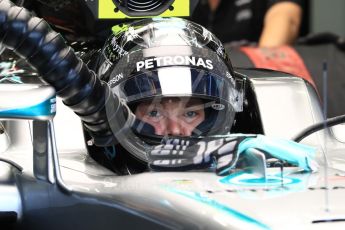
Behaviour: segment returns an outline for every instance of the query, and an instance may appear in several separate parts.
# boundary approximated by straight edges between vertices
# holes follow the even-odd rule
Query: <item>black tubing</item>
[[[298,142],[299,142],[308,136],[327,127],[327,128],[333,126],[340,124],[345,123],[345,115],[340,115],[340,116],[329,118],[326,120],[322,122],[317,123],[310,126],[303,130],[298,134],[294,137],[292,139],[293,141]]]
[[[76,56],[72,48],[66,45],[65,41],[62,36],[51,29],[48,23],[42,19],[32,16],[30,12],[24,8],[16,6],[8,0],[0,0],[0,42],[7,48],[12,50],[17,54],[28,61],[37,71],[40,76],[47,82],[55,88],[58,96],[62,98],[64,103],[74,111],[81,119],[97,146],[103,146],[110,145],[116,140],[109,125],[109,121],[106,110],[112,109],[117,112],[122,107],[117,97],[113,96],[110,92],[108,85],[97,78],[95,73],[86,66],[81,59]]]

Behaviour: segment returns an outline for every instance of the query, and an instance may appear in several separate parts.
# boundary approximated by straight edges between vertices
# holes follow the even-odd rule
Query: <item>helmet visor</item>
[[[112,89],[115,94],[120,96],[132,110],[136,117],[134,128],[138,133],[149,135],[153,134],[163,136],[169,135],[176,136],[201,136],[213,134],[222,134],[229,131],[236,111],[242,111],[242,85],[235,83],[206,70],[179,66],[177,67],[164,67],[138,74],[123,81],[118,84]]]
[[[150,129],[140,129],[139,132],[150,130],[150,133],[161,135],[178,135],[189,136],[191,133],[199,135],[212,134],[223,134],[229,131],[236,112],[242,111],[243,99],[243,81],[232,76],[232,72],[219,56],[213,52],[207,49],[182,46],[166,46],[162,52],[162,48],[151,48],[133,52],[125,55],[120,61],[113,66],[109,76],[108,83],[113,93],[126,103],[132,110],[142,127],[150,127]],[[190,130],[181,134],[177,132],[158,132],[159,129],[149,120],[143,118],[136,109],[145,110],[146,118],[155,119],[158,121],[166,121],[166,131],[170,123],[167,121],[178,121],[180,127],[186,127],[189,125],[183,119],[195,121],[191,118],[202,112],[203,119],[193,122]],[[178,114],[180,119],[171,115]],[[109,69],[105,63],[104,70]],[[140,106],[143,102],[147,106]],[[178,107],[180,110],[173,110]],[[160,120],[157,117],[165,119]]]
[[[191,97],[205,99],[210,101],[214,101],[213,108],[220,110],[231,105],[234,111],[242,111],[243,95],[243,85],[239,82],[233,82],[203,69],[197,69],[185,67],[164,67],[152,71],[148,71],[129,78],[115,86],[112,91],[121,98],[124,99],[127,104],[159,97]]]

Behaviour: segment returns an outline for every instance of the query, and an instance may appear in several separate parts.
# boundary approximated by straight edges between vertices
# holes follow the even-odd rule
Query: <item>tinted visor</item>
[[[144,49],[124,55],[113,67],[104,62],[99,74],[110,72],[108,83],[113,93],[126,103],[136,115],[138,131],[142,133],[146,130],[157,135],[176,135],[180,136],[222,134],[229,131],[236,112],[242,111],[243,99],[243,81],[232,76],[228,65],[214,52],[206,49],[184,46],[168,46]],[[146,103],[147,107],[139,110],[146,112],[139,117],[138,108],[141,103]],[[202,110],[191,108],[190,98],[198,108],[202,106]],[[180,132],[174,130],[178,125]],[[200,101],[195,104],[195,98]]]
[[[166,67],[160,68],[133,76],[115,86],[112,90],[129,104],[135,102],[149,99],[155,97],[194,97],[214,101],[213,108],[217,110],[221,110],[230,105],[236,111],[242,111],[242,84],[236,84],[224,78],[203,69],[197,69],[179,66],[177,67]]]

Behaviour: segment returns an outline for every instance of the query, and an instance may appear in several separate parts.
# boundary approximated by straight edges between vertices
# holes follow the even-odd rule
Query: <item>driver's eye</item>
[[[161,116],[160,112],[157,110],[152,110],[148,112],[148,116],[155,118],[157,118]]]
[[[198,114],[194,111],[187,111],[184,116],[188,118],[192,118],[196,116]]]

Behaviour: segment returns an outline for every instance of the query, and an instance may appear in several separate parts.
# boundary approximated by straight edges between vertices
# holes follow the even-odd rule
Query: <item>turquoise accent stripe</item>
[[[0,76],[0,83],[8,81],[14,83],[22,84],[23,83],[21,79],[21,77],[17,76],[8,76],[1,78],[3,76]]]
[[[267,175],[267,178],[259,178],[256,176],[250,173],[242,172],[237,172],[239,173],[234,173],[219,180],[219,182],[224,184],[231,185],[253,186],[260,186],[258,187],[267,186],[278,187],[284,184],[284,186],[294,186],[301,183],[301,179],[291,177],[287,177],[287,174],[284,173],[282,178],[280,173],[278,173],[271,175]]]
[[[216,209],[234,217],[246,223],[246,224],[250,224],[258,228],[263,229],[270,229],[268,226],[262,223],[255,219],[248,216],[225,205],[205,196],[201,196],[200,193],[186,191],[178,190],[174,188],[166,188],[166,191],[167,190],[174,193],[194,200],[208,205]]]
[[[54,96],[49,99],[39,104],[33,106],[20,108],[5,110],[0,110],[0,117],[11,117],[16,118],[29,117],[50,116],[54,116],[56,113],[56,100],[55,96]]]

